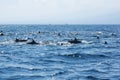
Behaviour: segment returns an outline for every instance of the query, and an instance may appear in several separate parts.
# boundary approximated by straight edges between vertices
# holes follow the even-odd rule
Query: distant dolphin
[[[104,44],[108,44],[107,40],[106,42],[105,40]]]
[[[16,38],[15,41],[16,42],[27,42],[27,40],[21,40]]]
[[[70,40],[68,41],[69,43],[74,44],[83,43],[81,41],[76,38],[74,40]]]
[[[58,35],[58,36],[62,36],[59,32]]]
[[[31,42],[27,42],[27,44],[40,44],[34,41],[36,40],[31,39],[33,40]]]
[[[117,36],[117,34],[115,33],[110,33],[110,36]]]
[[[98,39],[100,39],[100,37],[98,36],[95,37]]]
[[[3,36],[5,34],[1,33],[0,32],[0,36]]]
[[[38,31],[38,35],[39,34],[42,32]]]
[[[0,31],[0,36],[3,36],[4,35],[3,31]]]

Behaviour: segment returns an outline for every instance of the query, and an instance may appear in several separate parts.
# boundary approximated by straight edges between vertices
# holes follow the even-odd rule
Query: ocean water
[[[120,80],[120,25],[0,25],[0,30],[3,35],[0,35],[0,80]],[[27,44],[27,42],[15,42],[15,38],[22,39],[28,39],[28,41],[32,41],[30,40],[33,39],[40,44]],[[80,39],[82,43],[76,44],[72,44],[68,42],[70,40],[75,38]],[[106,40],[107,44],[104,44]]]

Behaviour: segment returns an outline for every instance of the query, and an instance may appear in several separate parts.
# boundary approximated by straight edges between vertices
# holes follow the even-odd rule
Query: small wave
[[[98,78],[94,76],[86,76],[86,79],[91,80],[111,80],[109,79]]]
[[[20,72],[24,71],[29,70],[29,69],[21,67],[11,67],[13,66],[9,67],[11,66],[8,67],[0,68],[0,70],[4,71],[6,74],[6,72],[9,73],[13,72],[12,73],[15,71],[22,71]]]
[[[0,51],[0,54],[6,54],[6,52],[4,51]]]
[[[73,45],[67,42],[57,42],[58,45],[68,46]]]
[[[58,61],[54,60],[44,60],[45,62],[49,62],[52,63],[50,62],[55,63],[53,62],[60,63],[65,63],[65,62],[61,60],[56,60]]]
[[[93,41],[89,41],[84,40],[80,41],[85,44],[89,44],[93,43]]]
[[[1,70],[5,69],[6,70],[20,70],[20,71],[22,70],[27,71],[25,70],[30,71],[35,70],[39,70],[43,69],[41,66],[41,68],[29,65],[28,67],[28,65],[18,64],[7,64],[2,68],[0,68]]]
[[[46,43],[43,44],[45,45],[57,45],[55,42],[49,41]]]
[[[101,31],[96,32],[97,35],[103,35],[103,32]]]
[[[57,41],[59,42],[49,41],[40,41],[40,43],[39,41],[40,45],[47,46],[57,46],[55,45],[64,46],[70,46],[73,45],[67,42],[63,42],[65,41],[61,42]]]
[[[84,70],[84,72],[93,73],[100,73],[104,74],[105,72],[95,69],[91,69],[87,70]]]
[[[74,53],[72,54],[65,54],[60,56],[64,56],[68,57],[79,58],[87,59],[94,58],[92,59],[100,58],[108,58],[109,56],[102,54],[85,54],[81,53],[83,54],[78,53]]]
[[[8,78],[5,79],[10,80],[32,80],[30,79],[35,80],[33,79],[38,80],[44,79],[44,76],[36,75],[28,74],[30,75],[21,74],[23,75],[19,75],[11,76]]]
[[[82,56],[78,53],[74,53],[76,54],[65,54],[61,56],[72,57],[76,58],[74,57],[80,57]]]
[[[15,42],[13,41],[3,41],[5,42],[0,42],[0,44],[13,44]]]
[[[103,35],[103,32],[101,31],[96,31],[94,32],[90,32],[92,33],[88,34],[90,37],[99,37]]]
[[[12,61],[13,59],[12,60],[11,56],[1,55],[3,56],[0,56],[2,60],[2,57],[4,61]]]
[[[62,75],[68,72],[66,71],[62,71],[52,74],[52,76],[57,76]]]
[[[99,78],[92,76],[86,76],[86,79],[93,80],[99,80]]]
[[[83,54],[83,57],[90,58],[108,58],[110,57],[104,54]]]

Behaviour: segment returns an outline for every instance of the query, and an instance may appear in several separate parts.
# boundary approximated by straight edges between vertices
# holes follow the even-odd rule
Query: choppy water
[[[120,80],[120,25],[2,25],[1,24],[0,29],[5,34],[0,36],[0,80]],[[16,43],[14,40],[17,38],[22,39],[33,38],[36,42],[40,43],[35,45],[27,44],[25,43],[27,42],[20,42]],[[83,41],[79,44],[72,44],[68,43],[68,40],[74,39],[75,37]],[[105,41],[109,42],[107,43],[109,44],[104,44]],[[101,38],[97,39],[97,37],[98,36]]]

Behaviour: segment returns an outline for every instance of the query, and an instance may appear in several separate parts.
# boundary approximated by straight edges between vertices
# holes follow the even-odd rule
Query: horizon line
[[[0,24],[1,25],[120,25],[120,24],[37,24],[25,23],[21,24],[23,23],[16,23],[18,24],[10,23],[9,24],[7,23],[5,24]]]

